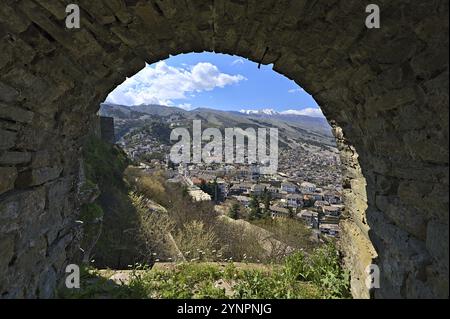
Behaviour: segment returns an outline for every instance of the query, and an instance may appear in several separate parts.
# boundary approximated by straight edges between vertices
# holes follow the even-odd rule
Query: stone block
[[[20,130],[21,126],[21,124],[16,122],[12,122],[7,120],[4,120],[0,119],[0,129],[5,129],[3,130],[17,132]]]
[[[50,155],[48,151],[46,150],[41,150],[36,152],[35,152],[32,157],[32,167],[35,168],[40,168],[45,167],[50,165]]]
[[[36,54],[35,50],[20,38],[12,36],[13,35],[9,34],[0,39],[0,45],[2,49],[0,52],[0,69],[7,68],[14,63],[28,64],[32,61]]]
[[[19,96],[19,92],[15,89],[1,82],[0,83],[0,101],[8,102],[12,102],[16,100]]]
[[[444,163],[448,161],[449,155],[448,145],[445,141],[441,141],[438,136],[433,136],[430,132],[423,131],[414,131],[406,132],[403,136],[403,140],[405,144],[409,149],[412,156],[421,160],[433,163]],[[447,141],[448,143],[448,136]]]
[[[398,193],[401,200],[415,208],[421,209],[428,214],[433,216],[440,215],[444,215],[443,212],[447,212],[446,214],[448,219],[448,184],[444,185],[439,183],[423,182],[417,182],[406,180],[399,184]]]
[[[49,267],[49,268],[40,274],[39,279],[38,290],[39,288],[39,293],[38,297],[42,299],[46,299],[51,298],[54,294],[54,290],[56,286],[57,276],[57,275],[53,267]]]
[[[19,215],[19,209],[20,205],[17,194],[12,194],[14,195],[4,198],[0,203],[0,218],[1,222],[3,225],[8,221],[16,219]],[[0,228],[0,229],[2,233],[6,233],[8,231],[6,231],[2,228]]]
[[[33,117],[33,112],[17,107],[6,105],[2,103],[0,103],[0,118],[18,122],[26,123],[30,123],[32,121]]]
[[[449,266],[449,251],[448,247],[449,239],[449,225],[441,223],[435,220],[431,220],[427,225],[427,229],[426,246],[432,257],[445,268],[448,274]]]
[[[6,275],[5,273],[8,267],[8,265],[13,257],[15,252],[14,249],[15,238],[13,234],[9,235],[0,235],[0,277],[2,277]],[[1,292],[1,288],[0,286],[0,290]]]
[[[0,150],[5,150],[11,148],[15,145],[17,134],[16,132],[8,131],[9,130],[0,129]]]
[[[22,15],[7,4],[3,4],[0,8],[0,19],[11,31],[15,32],[20,33],[26,30],[31,23],[31,21],[27,19]]]
[[[44,167],[42,168],[36,168],[30,169],[20,173],[17,179],[16,186],[22,188],[32,186],[41,185],[47,182],[55,179],[59,177],[61,173],[62,169],[58,167]]]
[[[14,165],[27,163],[31,161],[31,154],[28,152],[3,152],[5,153],[0,153],[0,165]]]
[[[0,167],[0,194],[4,193],[5,192],[14,188],[14,184],[18,175],[17,173],[17,169],[13,167]]]
[[[65,8],[66,8],[63,3],[57,1],[47,0],[37,0],[38,3],[43,7],[53,14],[56,18],[60,20],[64,20],[66,16]]]
[[[14,192],[3,198],[0,204],[0,233],[8,233],[18,229],[18,225],[21,224],[22,231],[24,232],[28,224],[32,227],[44,210],[46,202],[45,193],[45,187],[39,187],[31,190]]]
[[[44,237],[39,238],[35,238],[27,242],[26,246],[22,247],[20,251],[18,251],[17,259],[14,264],[15,268],[20,270],[24,276],[29,278],[36,274],[37,268],[40,262],[44,261],[45,259],[47,247],[46,241]]]
[[[419,239],[425,240],[427,231],[426,232],[426,227],[427,215],[425,212],[418,210],[401,202],[397,196],[386,196],[376,195],[376,205],[379,210],[384,212],[385,215],[400,228],[405,230]]]

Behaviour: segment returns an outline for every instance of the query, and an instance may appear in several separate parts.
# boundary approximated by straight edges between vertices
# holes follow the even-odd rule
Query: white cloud
[[[233,66],[239,64],[244,64],[245,60],[242,58],[238,58],[236,59],[233,61],[232,61],[231,65]]]
[[[288,93],[295,93],[305,91],[301,88],[294,88],[296,89],[292,89],[288,90]]]
[[[195,92],[210,91],[217,87],[223,88],[225,86],[237,83],[247,79],[241,75],[232,75],[223,73],[213,64],[204,62],[198,63],[190,68],[180,68],[169,66],[162,60],[153,66],[147,66],[134,76],[127,79],[112,92],[108,96],[106,101],[112,103],[126,105],[153,104],[169,105],[174,106],[173,100],[187,99],[187,97]]]
[[[309,107],[311,108],[307,108],[300,110],[288,110],[280,112],[280,114],[289,115],[301,115],[315,117],[324,117],[324,115],[320,109],[321,108],[313,108]]]

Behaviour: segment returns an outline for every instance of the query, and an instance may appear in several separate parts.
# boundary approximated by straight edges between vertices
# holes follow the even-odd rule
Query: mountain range
[[[221,129],[231,127],[239,127],[244,129],[250,127],[256,128],[260,127],[265,128],[276,127],[279,131],[280,140],[288,144],[292,138],[293,140],[311,144],[335,147],[335,140],[332,134],[330,126],[325,118],[293,114],[289,113],[277,112],[271,109],[239,111],[226,111],[204,108],[199,108],[188,111],[177,107],[172,107],[161,105],[140,105],[128,106],[106,103],[100,105],[99,115],[106,116],[115,118],[116,126],[116,138],[120,138],[134,129],[145,126],[147,122],[154,122],[155,120],[168,123],[175,123],[187,125],[193,120],[202,120],[202,127],[216,127]]]

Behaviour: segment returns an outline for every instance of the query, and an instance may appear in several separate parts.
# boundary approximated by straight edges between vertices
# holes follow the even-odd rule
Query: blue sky
[[[256,63],[240,57],[206,52],[204,53],[194,53],[177,55],[165,60],[149,65],[117,87],[107,98],[107,102],[126,105],[147,104],[157,104],[181,107],[185,109],[193,109],[199,107],[204,107],[223,110],[253,110],[270,109],[281,112],[314,116],[323,116],[315,100],[306,92],[294,82],[272,70],[272,65],[262,65],[259,70]]]

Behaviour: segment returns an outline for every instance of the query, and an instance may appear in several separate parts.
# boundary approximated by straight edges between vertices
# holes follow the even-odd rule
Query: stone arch
[[[314,96],[333,125],[346,169],[346,202],[348,209],[342,242],[347,262],[352,272],[352,291],[355,297],[369,297],[369,291],[364,287],[365,267],[375,256],[381,271],[381,288],[374,291],[374,297],[448,297],[448,1],[419,2],[379,0],[383,23],[380,29],[366,29],[365,3],[358,1],[299,0],[295,1],[190,0],[186,1],[139,0],[77,1],[81,9],[81,28],[69,30],[64,27],[65,5],[74,1],[21,1],[5,0],[0,9],[0,291],[1,297],[49,297],[76,249],[78,229],[75,224],[79,203],[77,189],[80,143],[99,104],[114,87],[143,67],[145,62],[156,62],[173,54],[208,51],[239,55],[264,64],[274,63],[275,70],[300,84]]]

